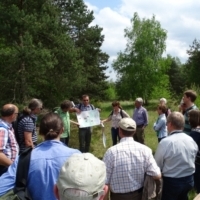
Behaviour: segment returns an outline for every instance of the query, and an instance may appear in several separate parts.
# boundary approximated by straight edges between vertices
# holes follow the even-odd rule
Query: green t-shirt
[[[55,112],[56,113],[60,116],[63,122],[64,126],[64,131],[62,135],[61,134],[61,138],[65,138],[70,136],[70,119],[69,112],[64,112],[60,109],[62,108],[58,108]]]

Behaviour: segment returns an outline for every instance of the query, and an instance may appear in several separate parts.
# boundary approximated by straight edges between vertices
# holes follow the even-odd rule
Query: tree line
[[[94,18],[93,11],[89,10],[82,0],[21,0],[17,1],[11,0],[0,0],[0,95],[1,93],[0,104],[10,102],[21,104],[33,97],[38,98],[44,101],[45,106],[52,108],[66,98],[71,98],[78,99],[82,94],[86,93],[96,100],[112,100],[116,99],[127,100],[140,96],[147,100],[160,97],[173,98],[179,97],[185,88],[191,87],[191,85],[200,86],[200,41],[194,38],[194,41],[187,52],[189,57],[186,63],[182,64],[179,59],[169,55],[163,58],[163,53],[166,49],[167,31],[161,27],[161,25],[154,15],[149,19],[139,17],[138,13],[134,13],[131,23],[131,27],[125,28],[125,36],[127,40],[126,50],[119,52],[117,58],[112,64],[113,69],[117,72],[117,77],[116,82],[108,81],[105,71],[108,68],[107,63],[109,57],[107,53],[102,51],[101,47],[104,41],[104,35],[102,35],[102,28],[97,25],[90,25]]]

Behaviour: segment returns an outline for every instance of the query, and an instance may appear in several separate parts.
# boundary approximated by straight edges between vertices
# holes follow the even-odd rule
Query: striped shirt
[[[0,126],[0,151],[3,151],[7,158],[11,159],[13,162],[18,154],[19,150],[19,148],[17,142],[15,138],[14,131],[11,124],[9,124],[2,120],[0,120],[0,124],[2,124],[4,127],[2,127]],[[8,129],[4,128],[5,127],[8,127],[6,128]]]
[[[196,105],[191,106],[190,108],[186,109],[184,115],[185,121],[184,128],[183,132],[187,134],[188,135],[190,135],[191,129],[191,127],[189,123],[189,119],[188,115],[189,111],[194,109],[198,109]]]
[[[25,144],[24,132],[30,132],[32,135],[32,142],[35,143],[37,142],[37,137],[36,126],[36,122],[37,118],[36,116],[32,114],[33,115],[27,116],[23,118],[19,121],[18,126],[19,141],[20,151],[24,151],[27,148]]]
[[[103,161],[105,162],[107,175],[106,182],[107,185],[110,185],[111,191],[114,193],[126,193],[135,191],[143,187],[144,181],[144,177],[145,173],[151,176],[157,176],[161,174],[160,170],[155,161],[152,154],[152,150],[148,147],[139,143],[134,141],[132,137],[125,137],[120,140],[120,143],[108,149],[104,156]]]

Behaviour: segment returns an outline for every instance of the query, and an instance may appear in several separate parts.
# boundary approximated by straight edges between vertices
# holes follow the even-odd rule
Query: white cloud
[[[109,7],[109,0],[108,5],[101,9],[87,3],[85,4],[89,5],[89,8],[94,8],[94,12],[95,20],[93,21],[93,25],[96,24],[103,28],[103,32],[101,33],[105,35],[105,40],[101,49],[110,55],[109,66],[114,58],[116,58],[118,51],[124,51],[126,44],[126,40],[124,37],[124,29],[131,26],[130,24],[130,20],[133,16],[134,12],[137,12],[140,18],[151,18],[153,14],[155,15],[157,20],[161,23],[161,27],[167,30],[168,37],[166,43],[167,46],[165,54],[169,54],[173,57],[178,57],[183,62],[187,61],[188,56],[186,51],[195,39],[200,39],[200,18],[199,20],[200,0],[142,0],[121,0],[121,3],[113,8]]]

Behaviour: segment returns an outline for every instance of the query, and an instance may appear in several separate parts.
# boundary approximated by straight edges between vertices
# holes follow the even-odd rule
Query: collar
[[[186,109],[185,111],[187,111],[191,109],[196,105],[194,103],[193,105]]]
[[[164,112],[163,114],[161,114],[160,113],[159,118],[165,117],[165,116]]]
[[[181,130],[174,130],[168,134],[171,135],[178,133],[183,133],[183,131]]]
[[[1,123],[8,127],[8,128],[12,128],[12,124],[7,122],[2,119],[0,119],[0,123]]]
[[[120,139],[120,143],[127,141],[133,141],[133,137],[131,136],[129,137],[124,137]]]

